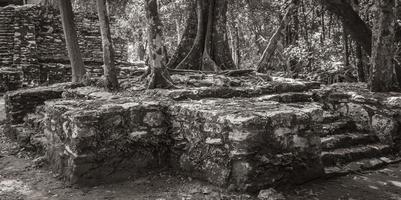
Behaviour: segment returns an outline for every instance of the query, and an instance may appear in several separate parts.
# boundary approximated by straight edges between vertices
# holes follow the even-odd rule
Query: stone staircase
[[[13,24],[13,12],[14,12],[13,8],[10,8],[6,7],[4,8],[0,8],[0,67],[10,67],[13,63],[13,39],[14,35]]]
[[[325,172],[328,176],[339,175],[343,175],[351,172],[355,172],[382,167],[392,162],[392,157],[393,153],[391,147],[388,145],[381,143],[378,137],[368,131],[358,130],[355,123],[343,117],[333,115],[327,112],[324,113],[323,131],[321,136],[322,150],[322,161],[325,168]]]

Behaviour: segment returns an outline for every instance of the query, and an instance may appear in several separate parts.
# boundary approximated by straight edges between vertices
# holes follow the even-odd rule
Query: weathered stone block
[[[22,83],[22,74],[20,71],[16,70],[4,69],[0,69],[0,92],[3,92],[15,90],[21,87]]]
[[[378,114],[376,114],[372,117],[371,124],[373,130],[378,136],[383,143],[391,145],[394,145],[394,139],[398,137],[399,137],[399,133],[397,133],[399,130],[399,126],[393,117],[386,117],[382,115]]]
[[[47,155],[50,161],[52,169],[63,176],[69,183],[84,184],[97,184],[142,176],[151,171],[167,167],[168,150],[169,140],[167,133],[167,124],[163,109],[158,103],[134,103],[129,99],[114,99],[106,102],[102,100],[59,100],[46,102],[45,108],[46,114],[44,126],[46,138],[50,141],[47,150]]]
[[[249,100],[216,100],[210,99],[199,101],[183,102],[170,106],[168,112],[171,116],[172,126],[171,133],[174,140],[174,145],[172,149],[172,165],[179,169],[183,170],[192,176],[203,179],[221,186],[233,185],[239,190],[255,191],[267,186],[291,182],[302,182],[322,175],[323,169],[320,159],[320,141],[319,134],[322,117],[322,111],[317,104],[280,104],[276,102],[253,102]]]
[[[4,97],[5,101],[5,105],[7,118],[8,122],[12,124],[20,124],[24,122],[24,117],[30,113],[34,113],[37,106],[43,105],[46,100],[61,98],[62,94],[66,89],[81,86],[80,84],[65,83],[63,84],[58,84],[46,87],[41,87],[28,89],[24,89],[16,91],[6,93]]]

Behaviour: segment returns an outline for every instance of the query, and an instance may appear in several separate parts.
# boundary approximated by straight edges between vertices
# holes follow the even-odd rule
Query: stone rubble
[[[262,190],[260,191],[258,195],[258,199],[263,200],[286,200],[286,199],[283,194],[282,194],[278,192],[274,189],[272,188],[268,188],[270,189]]]

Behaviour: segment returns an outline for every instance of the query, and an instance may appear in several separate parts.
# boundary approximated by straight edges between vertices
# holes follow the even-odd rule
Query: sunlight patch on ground
[[[389,181],[391,184],[397,187],[400,187],[401,189],[401,182],[397,181]]]
[[[25,185],[22,181],[14,180],[4,180],[0,182],[0,194],[6,194],[4,193],[15,192],[24,195],[28,195],[32,192],[29,188],[29,187]]]
[[[370,188],[375,190],[379,190],[379,188],[375,186],[369,185],[371,186],[367,186]]]
[[[0,94],[0,121],[2,121],[6,119],[5,110],[5,104],[4,99]]]

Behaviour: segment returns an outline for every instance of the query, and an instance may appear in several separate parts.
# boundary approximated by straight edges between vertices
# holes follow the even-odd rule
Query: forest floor
[[[163,172],[149,175],[142,179],[115,184],[105,185],[96,187],[80,188],[67,185],[55,175],[50,172],[42,162],[32,154],[19,149],[18,145],[13,142],[8,140],[3,134],[0,134],[0,200],[16,200],[20,199],[35,200],[43,200],[47,199],[58,200],[96,200],[100,199],[115,200],[152,200],[225,199],[250,200],[257,198],[248,195],[232,194],[225,191],[202,182],[167,172]],[[355,174],[351,174],[347,176],[329,179],[316,180],[297,187],[280,190],[290,200],[401,200],[401,164],[396,164],[379,170]],[[1,98],[0,101],[0,121],[4,120],[4,106]]]

